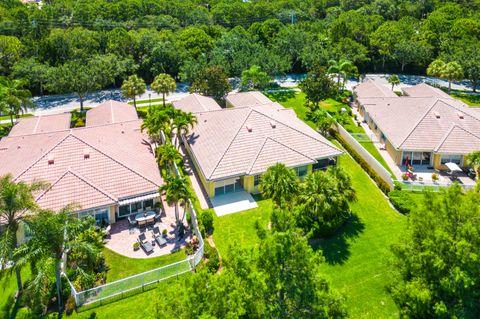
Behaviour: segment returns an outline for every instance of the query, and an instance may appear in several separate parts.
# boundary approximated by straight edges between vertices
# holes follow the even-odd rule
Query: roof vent
[[[90,157],[90,150],[87,148],[86,147],[83,151],[83,155],[84,159],[89,159]]]
[[[272,128],[276,128],[276,122],[274,121],[270,121],[270,125]]]
[[[48,164],[50,165],[54,164],[55,157],[54,154],[49,154],[48,159]]]
[[[434,113],[433,111],[433,113],[438,120],[440,117],[440,113],[435,111]]]
[[[457,117],[458,115],[459,119],[464,119],[464,114],[461,112],[457,112]]]
[[[248,124],[247,123],[246,128],[248,132],[252,132],[252,128],[250,124]]]

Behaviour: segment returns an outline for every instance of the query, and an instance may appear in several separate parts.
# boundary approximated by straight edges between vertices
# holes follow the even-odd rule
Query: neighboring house
[[[398,97],[393,91],[371,79],[366,79],[365,81],[358,85],[354,87],[353,93],[356,99],[367,97],[371,98],[372,97]]]
[[[147,135],[143,134],[140,129],[141,122],[138,118],[134,106],[113,101],[109,101],[87,112],[86,127],[70,129],[69,121],[70,115],[66,114],[20,119],[13,129],[11,134],[0,141],[0,176],[11,173],[16,181],[31,182],[35,180],[45,181],[50,184],[49,188],[34,195],[38,204],[41,208],[56,210],[73,203],[79,206],[77,213],[80,217],[89,214],[94,216],[98,223],[113,223],[118,219],[142,209],[152,208],[159,197],[158,189],[162,182],[156,161]]]
[[[342,152],[326,139],[296,117],[295,112],[271,101],[259,92],[250,92],[229,95],[226,102],[234,107],[222,109],[218,106],[212,110],[206,110],[199,103],[188,105],[198,119],[198,123],[184,140],[187,150],[195,165],[207,193],[211,198],[217,195],[241,190],[245,190],[252,193],[257,191],[260,175],[266,171],[268,167],[280,162],[294,169],[301,178],[311,171],[324,168],[333,162]],[[182,100],[173,103],[174,107],[184,109]],[[203,97],[213,103],[213,99]],[[268,102],[260,105],[258,101]],[[245,103],[242,107],[241,101]]]
[[[451,97],[442,91],[425,84],[421,84],[403,89],[404,96],[398,97],[379,97],[377,88],[372,89],[371,97],[369,97],[368,89],[373,87],[370,81],[359,85],[353,90],[362,92],[358,96],[357,101],[360,112],[369,126],[381,141],[390,155],[397,165],[403,165],[408,161],[412,166],[421,165],[442,170],[448,170],[444,163],[451,162],[464,166],[464,156],[470,152],[480,150],[480,110],[469,107],[462,102]]]

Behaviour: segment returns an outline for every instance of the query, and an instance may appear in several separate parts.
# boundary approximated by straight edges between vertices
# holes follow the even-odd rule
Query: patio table
[[[135,216],[135,219],[137,222],[142,221],[149,221],[155,218],[156,213],[153,211],[148,211],[144,213],[140,213]]]

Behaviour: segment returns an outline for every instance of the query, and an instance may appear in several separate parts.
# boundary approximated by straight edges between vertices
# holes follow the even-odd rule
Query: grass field
[[[468,94],[459,93],[455,92],[451,92],[453,93],[449,94],[453,97],[462,101],[466,104],[470,106],[480,107],[480,95]]]
[[[107,265],[108,265],[109,269],[107,273],[107,282],[111,282],[157,268],[169,264],[184,260],[186,259],[186,253],[182,250],[176,252],[168,255],[152,258],[139,259],[135,258],[129,258],[118,254],[106,248],[103,251]]]
[[[163,102],[163,98],[153,98],[155,99],[137,100],[136,103],[137,105],[142,104],[146,104],[150,103],[155,104],[159,104],[154,102]],[[134,103],[133,101],[129,101],[128,104],[133,105]]]
[[[373,143],[374,142],[359,142],[381,165],[391,174],[394,179],[395,179],[395,175],[393,173],[391,169],[379,152],[378,150]]]

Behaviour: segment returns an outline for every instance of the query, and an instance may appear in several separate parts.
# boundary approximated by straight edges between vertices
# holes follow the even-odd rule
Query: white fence
[[[450,187],[453,183],[428,182],[406,181],[402,181],[401,186],[402,186],[402,190],[406,191],[417,192],[423,192],[421,191],[428,190],[434,192],[438,192],[442,189],[443,189]],[[471,189],[475,187],[475,185],[469,185],[460,183],[459,185],[466,190]]]
[[[189,198],[188,205],[191,219],[191,223],[195,234],[199,240],[199,246],[194,255],[188,257],[184,260],[167,265],[116,281],[99,286],[86,290],[77,292],[73,285],[65,274],[62,274],[66,277],[71,289],[71,293],[74,298],[77,307],[99,302],[113,297],[122,298],[128,293],[137,290],[143,291],[145,287],[159,282],[185,273],[193,270],[202,260],[204,253],[204,240],[198,227],[198,223],[195,208]],[[181,175],[176,164],[174,165],[177,176]]]
[[[347,130],[343,128],[344,127],[337,123],[335,125],[338,133],[342,138],[344,140],[365,160],[370,166],[389,186],[392,190],[394,188],[394,184],[390,173],[360,144]]]

